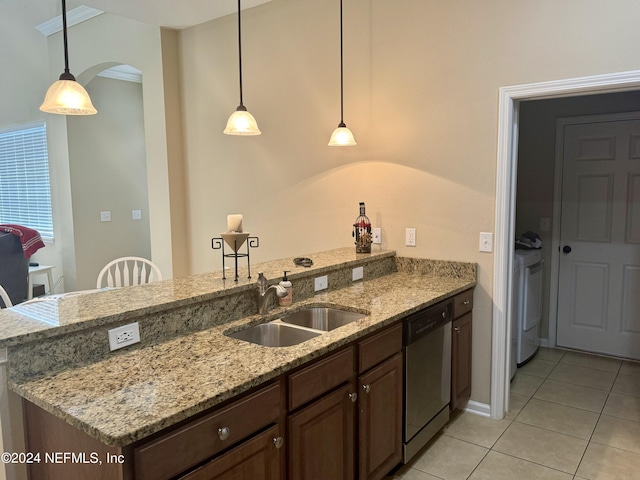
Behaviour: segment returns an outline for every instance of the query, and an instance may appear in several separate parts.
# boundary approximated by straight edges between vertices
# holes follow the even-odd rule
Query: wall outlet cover
[[[140,342],[139,323],[135,322],[130,324],[125,325],[108,330],[109,343],[110,347],[110,351],[112,351]]]
[[[362,267],[357,267],[352,269],[352,281],[362,280],[363,278],[363,267],[361,266]]]
[[[416,245],[416,229],[414,228],[406,228],[405,237],[405,245],[415,247]]]
[[[493,248],[493,234],[488,232],[481,232],[480,234],[479,247],[479,251],[484,252],[492,252]]]
[[[372,228],[372,243],[375,244],[381,244],[381,228]]]
[[[329,276],[325,275],[320,277],[316,277],[314,280],[314,291],[316,291],[323,290],[328,288],[328,277]]]
[[[111,221],[111,211],[101,211],[100,214],[100,218],[102,222],[107,222]]]

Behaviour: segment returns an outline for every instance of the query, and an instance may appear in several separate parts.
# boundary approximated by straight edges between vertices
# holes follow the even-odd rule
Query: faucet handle
[[[257,282],[259,284],[266,284],[267,282],[267,280],[263,273],[264,272],[259,272],[259,274]]]

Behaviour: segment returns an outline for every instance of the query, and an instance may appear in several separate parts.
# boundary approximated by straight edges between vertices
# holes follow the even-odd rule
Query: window
[[[37,230],[44,240],[53,241],[53,229],[46,131],[44,121],[0,132],[0,223],[21,225]]]

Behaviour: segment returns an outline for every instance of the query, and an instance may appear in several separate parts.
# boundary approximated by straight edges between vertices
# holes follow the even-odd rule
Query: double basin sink
[[[268,347],[285,347],[295,345],[365,317],[365,314],[329,307],[309,307],[286,315],[276,320],[267,323],[256,325],[240,331],[225,333],[230,337]]]

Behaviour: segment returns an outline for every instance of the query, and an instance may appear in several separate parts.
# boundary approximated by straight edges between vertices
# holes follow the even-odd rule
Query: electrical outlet
[[[372,228],[372,243],[375,244],[381,244],[381,228]]]
[[[363,267],[361,266],[362,267],[357,267],[352,269],[352,281],[362,280],[363,278]]]
[[[481,232],[480,235],[479,247],[479,251],[484,252],[492,252],[493,246],[493,234],[486,232]]]
[[[138,322],[132,323],[108,330],[109,343],[110,347],[110,352],[127,346],[136,343],[140,342],[140,335]]]
[[[325,275],[320,277],[316,277],[314,280],[314,291],[316,291],[323,290],[328,288],[328,277],[329,276]]]
[[[110,222],[111,220],[111,211],[101,211],[100,214],[101,222]]]
[[[407,246],[411,246],[415,247],[416,245],[416,229],[414,228],[406,228],[405,245]]]
[[[132,219],[135,220],[140,220],[142,217],[141,210],[137,209],[133,209],[135,210],[132,210]]]

